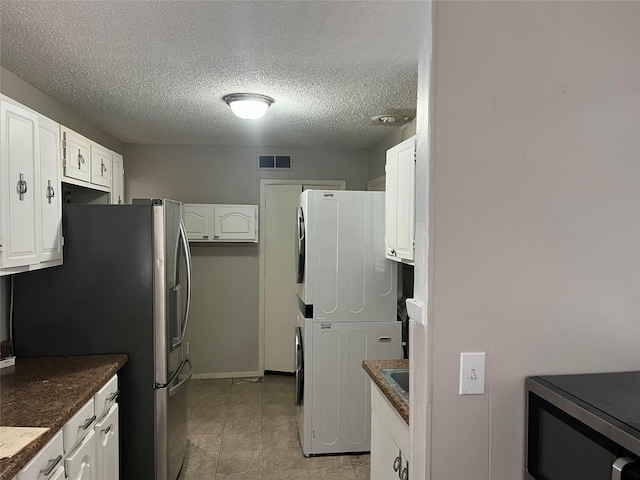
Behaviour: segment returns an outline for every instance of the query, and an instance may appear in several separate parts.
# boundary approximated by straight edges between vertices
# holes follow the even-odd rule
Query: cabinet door
[[[414,258],[415,174],[415,137],[411,137],[388,150],[386,164],[386,221],[385,219],[387,245],[386,249],[387,257],[391,259],[412,262]]]
[[[91,162],[91,183],[107,187],[111,187],[111,152],[98,144],[92,142],[90,146]]]
[[[183,209],[183,218],[188,240],[210,240],[211,229],[212,205],[202,204],[184,204]]]
[[[38,117],[36,113],[3,100],[0,104],[0,119],[1,141],[0,159],[1,220],[2,268],[39,263],[38,241],[41,231],[39,214],[40,210],[36,196],[40,189],[39,168]]]
[[[65,460],[65,467],[66,477],[71,480],[92,480],[97,479],[95,462],[96,448],[96,437],[93,428],[86,436],[79,446],[70,453]]]
[[[90,151],[90,141],[84,137],[70,130],[65,127],[61,127],[63,142],[63,176],[82,181],[90,182],[91,178]]]
[[[257,241],[257,206],[251,205],[214,205],[214,218],[213,239],[221,241]]]
[[[112,152],[111,155],[112,168],[111,201],[112,204],[124,204],[125,199],[124,194],[124,167],[122,155]]]
[[[97,441],[96,444],[96,470],[97,474],[96,478],[106,480],[119,480],[119,430],[118,426],[119,420],[118,404],[113,404],[110,409],[109,412],[101,421],[96,424],[95,429]]]
[[[400,478],[398,470],[403,469],[408,459],[401,451],[374,411],[372,409],[371,414],[371,445],[370,468],[370,480],[386,480]]]
[[[61,185],[59,175],[59,157],[60,153],[59,144],[59,124],[41,116],[39,120],[40,185],[41,224],[42,232],[40,248],[41,254],[41,261],[57,260],[62,258],[61,196]]]

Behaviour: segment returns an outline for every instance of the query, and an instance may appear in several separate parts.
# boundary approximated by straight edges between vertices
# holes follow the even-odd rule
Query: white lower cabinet
[[[69,455],[82,440],[84,439],[88,432],[93,430],[93,427],[96,417],[94,410],[94,400],[92,397],[63,427],[63,432],[64,448],[65,454]]]
[[[51,480],[64,478],[64,471],[63,458],[64,454],[63,447],[63,435],[61,430],[27,463],[27,464],[17,475],[14,480]]]
[[[94,430],[92,428],[86,435],[78,447],[77,447],[65,458],[65,468],[66,478],[73,480],[95,480],[98,478],[96,474],[96,438]]]
[[[106,416],[95,425],[96,440],[96,455],[97,479],[108,480],[119,480],[119,414],[118,405],[114,404],[109,410]]]
[[[116,399],[119,393],[117,375],[114,375],[54,436],[26,465],[13,480],[119,480],[119,409]]]
[[[371,381],[371,445],[370,480],[409,480],[409,427],[404,421],[375,384]]]

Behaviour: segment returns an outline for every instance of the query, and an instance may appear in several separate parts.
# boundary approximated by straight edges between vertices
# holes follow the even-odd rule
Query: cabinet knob
[[[402,471],[400,478],[402,480],[408,480],[409,478],[408,463],[407,465]]]
[[[55,196],[55,192],[54,189],[51,184],[51,180],[48,180],[48,185],[46,189],[46,198],[48,199],[48,203],[51,204],[52,202],[52,198],[56,197]]]
[[[78,168],[81,168],[81,164],[85,164],[85,160],[82,154],[80,149],[78,149]]]
[[[399,472],[402,464],[402,454],[400,450],[398,454],[398,455],[395,459],[393,464],[393,468],[394,472]]]
[[[393,248],[390,252],[390,254],[395,256],[396,254],[395,248],[394,250]]]
[[[24,181],[24,174],[20,172],[19,176],[19,180],[17,184],[17,192],[19,196],[19,200],[22,201],[24,200],[24,195],[27,191],[27,183],[25,179]]]

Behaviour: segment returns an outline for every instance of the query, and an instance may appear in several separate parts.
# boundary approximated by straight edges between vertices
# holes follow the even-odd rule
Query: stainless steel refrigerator
[[[65,205],[63,212],[64,262],[62,266],[15,275],[13,279],[13,318],[12,327],[15,352],[18,357],[128,353],[129,360],[119,373],[120,435],[120,478],[124,480],[176,480],[184,459],[187,437],[186,383],[191,376],[191,365],[184,349],[190,306],[191,262],[186,234],[181,219],[181,204],[170,200],[137,200],[131,205]]]

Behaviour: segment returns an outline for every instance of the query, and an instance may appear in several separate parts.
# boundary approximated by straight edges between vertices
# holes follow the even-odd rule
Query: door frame
[[[296,180],[274,179],[260,179],[259,234],[259,335],[259,356],[258,375],[264,376],[265,355],[265,305],[266,273],[266,191],[267,185],[294,185],[299,184],[305,186],[315,186],[330,185],[338,187],[340,190],[344,190],[346,186],[346,180]]]

